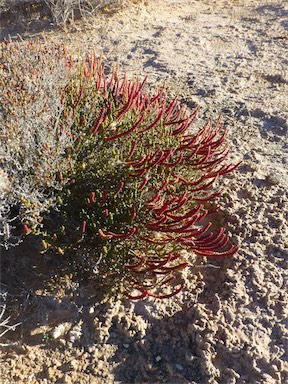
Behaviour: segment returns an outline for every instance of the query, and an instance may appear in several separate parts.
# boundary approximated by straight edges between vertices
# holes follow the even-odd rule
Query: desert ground
[[[228,228],[231,238],[241,247],[237,255],[223,259],[200,259],[190,255],[193,264],[185,277],[186,289],[175,297],[163,300],[130,301],[122,297],[104,299],[95,287],[80,287],[76,295],[58,300],[56,296],[44,292],[43,279],[47,265],[40,254],[27,243],[2,252],[1,290],[6,292],[7,308],[2,320],[10,316],[9,325],[18,324],[1,338],[1,383],[78,384],[106,383],[249,384],[283,384],[288,381],[287,349],[288,345],[287,312],[288,200],[287,196],[288,174],[288,3],[282,0],[149,0],[135,2],[127,1],[118,9],[102,12],[91,18],[78,20],[63,29],[54,27],[47,9],[35,2],[10,12],[2,4],[1,23],[1,38],[15,38],[18,32],[24,40],[33,38],[64,44],[73,52],[101,52],[108,67],[118,62],[120,74],[126,72],[128,77],[148,78],[148,87],[157,88],[166,82],[171,96],[175,95],[190,108],[200,106],[199,126],[209,119],[215,120],[221,112],[229,131],[231,162],[243,161],[236,172],[223,179],[224,194],[218,199],[218,221]]]

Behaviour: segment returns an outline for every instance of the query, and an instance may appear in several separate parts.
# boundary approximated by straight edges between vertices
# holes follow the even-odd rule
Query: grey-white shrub
[[[20,241],[21,237],[15,236],[15,225],[20,224],[38,222],[40,212],[53,205],[54,197],[53,191],[62,187],[64,181],[56,177],[69,168],[69,159],[65,154],[72,143],[68,117],[65,127],[61,126],[58,119],[63,110],[62,103],[62,93],[71,71],[68,66],[64,63],[66,55],[63,48],[49,46],[36,41],[30,42],[18,42],[2,42],[0,50],[0,212],[0,245],[7,247]]]
[[[116,7],[121,5],[124,2],[121,0],[45,0],[45,2],[48,6],[50,8],[54,24],[58,26],[63,26],[70,22],[74,22],[77,18],[85,18],[95,16],[100,10],[104,8],[112,5]]]

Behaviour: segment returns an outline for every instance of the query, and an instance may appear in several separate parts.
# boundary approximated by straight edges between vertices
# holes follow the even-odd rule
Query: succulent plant
[[[26,220],[24,224],[24,232],[41,235],[43,251],[66,255],[77,264],[85,260],[85,268],[103,280],[112,280],[114,287],[121,289],[130,299],[141,299],[149,296],[160,298],[173,296],[182,290],[181,270],[189,266],[189,257],[185,256],[183,250],[201,256],[214,257],[231,256],[237,252],[237,247],[230,244],[224,228],[213,231],[209,216],[209,202],[221,193],[218,185],[220,177],[233,171],[238,165],[229,165],[228,156],[227,132],[219,118],[214,126],[210,121],[196,133],[192,124],[198,115],[198,110],[189,113],[185,106],[181,106],[176,98],[169,100],[164,85],[153,94],[145,90],[146,78],[141,83],[138,79],[128,80],[125,76],[120,80],[117,69],[107,76],[102,60],[94,54],[74,60],[67,54],[64,66],[70,73],[62,93],[60,113],[54,119],[63,134],[71,139],[62,156],[62,169],[53,168],[55,182],[59,182],[53,192],[57,203],[48,210],[43,210],[38,223]]]

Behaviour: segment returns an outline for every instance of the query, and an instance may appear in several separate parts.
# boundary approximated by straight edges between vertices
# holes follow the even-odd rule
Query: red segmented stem
[[[145,168],[138,170],[137,175],[140,176],[141,176],[150,169],[154,167],[156,165],[160,163],[163,157],[163,151],[160,151],[160,154],[158,158],[157,158],[149,164]],[[152,158],[154,157],[155,158],[156,153],[155,153]],[[150,160],[152,160],[151,158]]]
[[[135,139],[133,142],[132,140],[132,145],[130,151],[128,155],[127,160],[131,158],[133,155],[136,149],[137,145],[137,141]]]
[[[164,190],[165,189],[168,184],[169,186],[169,181],[167,180],[165,180],[162,184],[158,191],[160,192]]]
[[[174,162],[170,162],[168,163],[166,162],[161,163],[166,166],[173,167],[178,165],[182,162],[183,158],[183,153],[180,153],[178,159]]]
[[[179,264],[175,266],[169,267],[164,267],[162,268],[165,273],[170,272],[177,270],[180,270],[185,268],[190,264],[186,262]]]
[[[146,228],[154,230],[152,229],[155,229],[153,228],[158,229],[160,224],[164,223],[166,221],[166,217],[164,216],[160,217],[159,217],[157,221],[151,223],[147,223],[145,224]]]
[[[150,100],[150,102],[152,105],[155,101],[160,100],[162,96],[166,86],[165,82],[161,88],[160,88],[158,93]]]
[[[101,86],[101,82],[103,77],[104,70],[103,67],[100,67],[97,74],[97,78],[96,80],[95,87],[96,91],[99,91]]]
[[[165,260],[169,260],[168,259],[171,261],[178,260],[176,259],[182,258],[182,255],[179,253],[173,254],[175,253],[169,253],[165,258]],[[155,259],[149,258],[147,259],[147,263],[155,263],[159,262],[159,259]]]
[[[129,161],[126,163],[128,166],[132,166],[141,165],[148,161],[150,158],[151,154],[150,150],[149,150],[146,156],[142,156],[140,159],[133,161]]]
[[[133,85],[130,81],[130,83],[128,86],[129,90],[128,88],[129,95],[128,100],[122,109],[118,114],[116,118],[118,119],[116,120],[120,120],[123,116],[131,107],[133,103],[133,102],[137,96],[138,92],[137,94],[138,83],[133,83]]]
[[[174,136],[181,134],[185,132],[189,126],[190,123],[188,119],[182,123],[179,128],[173,131],[172,134]]]
[[[155,270],[163,268],[169,261],[170,263],[170,257],[168,257],[163,260],[157,260],[157,262],[156,263],[148,262],[149,267],[139,270],[139,269],[134,271],[134,272],[141,273],[145,273],[155,271]]]
[[[104,190],[103,193],[102,201],[102,205],[106,204],[107,200],[108,194],[106,190]]]
[[[165,213],[167,217],[168,217],[177,222],[181,221],[179,220],[184,220],[193,216],[197,214],[201,210],[202,206],[200,205],[183,215],[173,215],[169,212],[180,209],[186,202],[185,199],[181,204],[174,208],[169,210]]]
[[[199,256],[216,257],[232,256],[238,252],[239,248],[231,245],[228,249],[228,250],[222,252],[212,251],[211,251],[193,250],[193,252]]]
[[[148,203],[153,203],[158,202],[161,198],[160,194],[158,192],[155,196],[148,200]]]
[[[175,108],[177,107],[178,101],[178,97],[176,96],[165,111],[165,120],[169,120],[169,119],[174,112],[175,112]]]
[[[154,122],[149,125],[149,126],[144,129],[140,131],[139,130],[139,134],[147,131],[153,128],[153,127],[157,125],[163,115],[163,109],[162,109],[157,117],[154,121]]]
[[[27,234],[29,234],[31,231],[31,229],[25,224],[24,223],[23,228],[24,232]]]
[[[103,231],[103,233],[107,236],[111,236],[115,239],[127,239],[131,237],[137,232],[139,231],[139,228],[132,228],[130,232],[127,234],[121,234],[108,231]]]
[[[210,187],[215,181],[217,177],[216,175],[215,177],[213,177],[211,181],[206,184],[200,186],[200,187],[192,189],[189,191],[192,193],[204,190]]]
[[[173,155],[177,149],[176,148],[172,148],[174,149],[171,149],[167,151],[166,150],[166,154],[164,150],[164,155],[161,161],[161,164],[165,164],[164,163],[170,156],[174,156]]]
[[[134,131],[137,127],[141,124],[145,117],[145,113],[144,112],[138,121],[137,121],[133,127],[126,131],[110,137],[105,138],[105,140],[109,141],[117,139],[127,135]]]
[[[137,213],[136,210],[135,206],[133,205],[132,207],[130,217],[132,222],[135,218]]]
[[[87,224],[85,220],[83,220],[81,226],[81,235],[84,235],[86,228],[86,224]]]
[[[129,264],[125,265],[125,268],[127,268],[131,270],[133,269],[137,269],[142,265],[145,263],[145,257],[142,257],[138,256],[136,257],[140,260],[135,264]]]
[[[143,180],[140,185],[139,188],[139,190],[143,190],[149,180],[149,176],[147,175]]]
[[[81,87],[79,96],[74,108],[76,108],[79,104],[81,100],[83,97],[84,92],[85,82],[84,82]]]
[[[124,186],[124,182],[122,181],[121,181],[118,186],[116,191],[114,195],[116,196],[122,192]]]
[[[103,117],[106,111],[106,108],[102,108],[101,112],[94,125],[92,129],[91,134],[96,133],[98,131],[100,126],[103,121],[104,123],[104,121]]]
[[[194,246],[195,244],[194,242],[197,237],[206,233],[211,228],[212,224],[210,221],[205,227],[199,230],[200,229],[196,229],[193,231],[188,232],[188,234],[180,237],[177,240],[177,242],[184,243],[182,244]]]
[[[119,90],[119,94],[123,94],[124,91],[127,90],[128,81],[127,80],[126,74],[124,74],[124,78],[121,85]]]
[[[95,196],[95,192],[91,192],[90,195],[89,200],[90,200],[88,204],[90,205],[94,203],[96,200]]]
[[[166,215],[167,210],[168,211],[170,210],[168,209],[171,205],[172,204],[178,199],[177,197],[173,196],[172,199],[169,200],[165,202],[164,203],[161,207],[153,208],[151,209],[158,215],[162,215],[164,212]]]
[[[222,191],[223,190],[213,193],[215,194],[208,195],[210,196],[199,198],[201,197],[194,197],[194,200],[200,202],[206,202],[215,198],[219,196],[220,194],[221,196]]]

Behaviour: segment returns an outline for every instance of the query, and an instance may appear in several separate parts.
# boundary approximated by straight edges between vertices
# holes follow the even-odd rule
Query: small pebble
[[[182,365],[180,364],[175,364],[176,369],[177,369],[181,371],[184,369]]]
[[[129,344],[123,344],[124,348],[127,348],[125,349],[129,348]]]
[[[161,356],[158,355],[158,357],[157,355],[155,359],[156,361],[157,362],[161,361]]]

